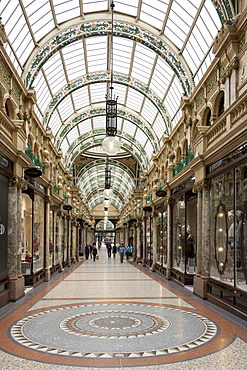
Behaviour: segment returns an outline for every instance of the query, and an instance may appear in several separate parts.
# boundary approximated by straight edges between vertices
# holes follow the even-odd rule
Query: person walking
[[[85,246],[85,252],[86,260],[88,260],[90,251],[90,248],[88,244]]]
[[[126,255],[126,259],[128,260],[130,255],[130,250],[131,252],[130,246],[127,246],[125,250]]]
[[[113,255],[114,259],[115,259],[115,258],[117,251],[116,245],[114,243],[112,250]]]
[[[96,245],[94,242],[92,248],[93,261],[97,260],[96,259],[97,251]]]
[[[122,243],[119,248],[120,262],[121,263],[123,263],[123,259],[125,251],[125,249],[123,243]]]
[[[112,258],[111,257],[111,253],[112,249],[111,243],[107,243],[106,248],[107,246],[108,259]]]

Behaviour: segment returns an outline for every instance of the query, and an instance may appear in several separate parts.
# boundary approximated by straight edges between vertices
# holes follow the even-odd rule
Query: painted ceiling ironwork
[[[64,163],[69,169],[80,154],[101,158],[103,154],[100,149],[105,133],[105,98],[110,80],[110,38],[113,31],[113,76],[114,92],[118,97],[118,135],[122,142],[121,156],[133,156],[143,172],[152,164],[152,154],[159,151],[163,137],[168,135],[181,117],[180,104],[181,96],[190,94],[213,60],[212,46],[214,39],[223,23],[237,14],[236,2],[228,0],[151,0],[115,0],[114,21],[112,27],[110,0],[69,0],[65,2],[60,0],[1,0],[1,16],[8,39],[6,50],[28,89],[35,89],[37,97],[35,112],[46,128],[51,129],[56,147],[63,152]],[[78,182],[91,209],[102,201],[102,169],[95,163],[94,174],[86,180],[86,174],[80,174]],[[129,176],[125,168],[121,174],[117,170],[113,171],[114,203],[117,209],[121,209],[123,202],[120,194],[129,194],[136,183],[123,180]]]

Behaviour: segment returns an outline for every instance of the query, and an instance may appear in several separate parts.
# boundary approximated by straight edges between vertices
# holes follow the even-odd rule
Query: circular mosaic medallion
[[[95,304],[58,308],[37,313],[28,316],[19,321],[11,327],[10,333],[13,339],[22,345],[39,351],[58,355],[95,358],[134,357],[140,357],[164,355],[193,349],[208,342],[217,334],[217,329],[214,323],[206,318],[196,313],[184,310],[151,305],[127,304]]]
[[[145,313],[129,311],[99,311],[97,312],[88,312],[66,318],[59,324],[59,328],[67,333],[77,335],[99,337],[109,335],[117,337],[133,337],[134,334],[135,337],[144,335],[148,333],[151,335],[157,334],[169,328],[170,324],[165,318],[163,318]]]

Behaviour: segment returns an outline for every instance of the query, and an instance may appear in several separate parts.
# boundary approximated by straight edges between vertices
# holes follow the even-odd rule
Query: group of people
[[[94,244],[92,245],[87,244],[85,247],[85,256],[88,261],[89,257],[95,261],[98,253],[96,245],[96,243],[92,243]],[[123,243],[119,246],[118,251],[118,252],[120,256],[120,262],[123,263],[124,255],[126,255],[126,257],[127,261],[132,254],[132,246],[130,246],[124,247],[124,244]],[[116,258],[117,250],[117,246],[114,244],[112,247],[111,243],[106,243],[106,247],[108,258],[109,260],[113,254],[113,258]]]
[[[96,243],[92,243],[94,244],[92,245],[87,244],[85,247],[85,256],[88,261],[89,257],[90,255],[90,257],[94,262],[96,259],[96,257],[98,253],[96,245]]]

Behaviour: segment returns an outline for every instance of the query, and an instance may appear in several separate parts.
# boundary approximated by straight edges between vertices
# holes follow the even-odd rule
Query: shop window
[[[196,213],[197,205],[197,196],[190,191],[182,196],[174,200],[173,205],[173,267],[186,274],[194,274],[196,271],[196,239],[197,211]]]
[[[34,211],[33,234],[33,271],[34,273],[44,267],[44,211],[45,207],[44,202],[44,198],[36,194],[34,196]]]
[[[167,264],[167,211],[163,211],[165,212],[159,212],[156,220],[157,238],[157,261],[162,265],[166,266]]]
[[[211,196],[211,264],[210,275],[214,278],[223,281],[228,284],[247,290],[247,199],[247,190],[245,185],[246,165],[242,165],[217,177],[212,180],[210,198]]]

